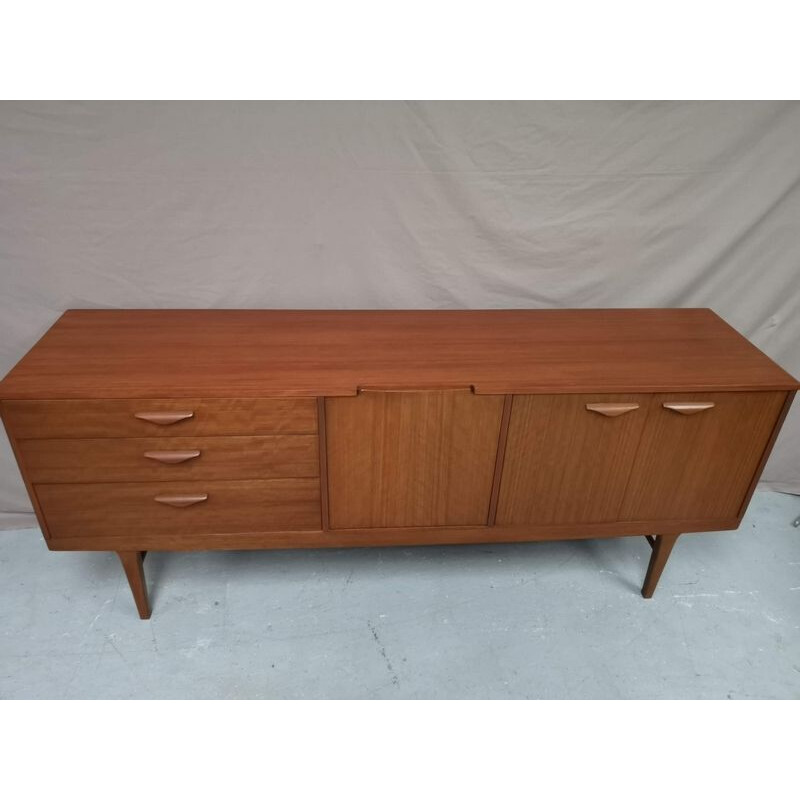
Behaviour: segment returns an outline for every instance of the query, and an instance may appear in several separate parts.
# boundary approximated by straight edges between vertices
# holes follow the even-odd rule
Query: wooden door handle
[[[396,386],[391,385],[387,386],[359,386],[356,390],[356,394],[369,393],[412,393],[435,392],[458,392],[460,391],[474,393],[474,386],[470,385],[450,386]]]
[[[177,464],[200,456],[201,450],[183,450],[181,451],[148,451],[144,452],[143,457],[167,464]]]
[[[635,410],[639,408],[639,404],[635,403],[593,403],[585,405],[587,410],[609,417],[615,417]]]
[[[160,425],[170,425],[186,419],[193,418],[194,411],[179,411],[175,412],[167,411],[154,411],[152,412],[137,412],[133,415],[138,419]]]
[[[683,415],[692,415],[714,407],[716,403],[710,402],[667,402],[662,404],[664,408],[674,411]]]
[[[156,502],[175,507],[187,507],[207,500],[209,496],[205,493],[197,493],[199,494],[169,495],[159,495],[153,498]]]

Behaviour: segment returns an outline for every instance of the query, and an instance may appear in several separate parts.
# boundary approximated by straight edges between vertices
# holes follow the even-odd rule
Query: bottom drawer
[[[145,532],[149,534],[203,534],[269,531],[317,530],[321,528],[319,479],[314,478],[266,480],[117,483],[95,484],[41,484],[34,487],[52,538],[108,536]]]

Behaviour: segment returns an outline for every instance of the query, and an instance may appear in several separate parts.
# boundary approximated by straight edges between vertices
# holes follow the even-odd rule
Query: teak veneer
[[[653,548],[642,594],[650,598],[679,534],[738,527],[799,383],[709,309],[611,310],[393,311],[74,310],[65,312],[0,383],[0,411],[48,547],[53,550],[113,550],[119,554],[141,618],[150,617],[142,560],[147,550],[254,549],[500,542],[645,535]]]

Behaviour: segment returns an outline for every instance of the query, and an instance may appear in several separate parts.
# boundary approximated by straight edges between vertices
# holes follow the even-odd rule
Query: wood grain
[[[468,391],[431,391],[410,393],[370,392],[351,398],[333,398],[326,401],[326,418],[330,519],[331,529],[392,526],[487,524],[504,398],[491,396],[479,397]]]
[[[277,433],[317,433],[316,405],[310,398],[235,399],[170,399],[57,401],[3,401],[3,412],[6,425],[13,430],[18,439],[35,438],[101,438],[202,436],[217,435],[255,435]],[[144,410],[191,410],[194,416],[170,425],[160,425],[134,417],[135,413]]]
[[[513,401],[496,524],[503,525],[610,521],[617,519],[647,413],[648,398],[644,395],[515,395]],[[602,403],[617,405],[621,404],[645,406],[611,417],[595,413],[586,406]]]
[[[320,505],[319,480],[310,478],[227,481],[80,484],[41,484],[34,487],[53,538],[78,537],[107,538],[123,534],[149,536],[190,534],[194,535],[279,530],[320,530]],[[208,500],[183,508],[175,508],[156,502],[154,497],[170,493],[193,494],[207,492]],[[107,549],[154,549],[116,547]]]
[[[327,439],[325,409],[325,399],[320,396],[317,400],[318,430],[318,439],[319,471],[321,494],[321,526],[324,531],[329,531],[329,520],[328,475],[327,462]]]
[[[273,436],[240,436],[110,439],[30,439],[20,442],[20,451],[33,483],[86,483],[154,481],[264,479],[287,477],[315,477],[319,475],[318,439],[316,435],[277,435]],[[145,457],[144,452],[195,450],[200,452],[199,457],[173,464],[159,462]]]
[[[398,385],[408,387],[473,385],[479,394],[673,391],[678,390],[797,389],[799,383],[708,309],[620,309],[538,310],[332,311],[200,310],[68,310],[0,383],[0,398],[61,399],[68,398],[239,397],[351,395],[362,385]]]
[[[664,394],[651,396],[648,417],[620,515],[621,520],[700,518],[717,518],[737,516],[754,475],[786,400],[786,392],[752,392],[748,393],[730,393]],[[694,415],[684,416],[663,407],[664,402],[714,402],[715,407]]]
[[[504,400],[500,427],[498,448],[495,463],[487,524],[492,527],[496,521],[497,509],[501,479],[504,468],[506,450],[513,398],[513,395],[505,395]]]

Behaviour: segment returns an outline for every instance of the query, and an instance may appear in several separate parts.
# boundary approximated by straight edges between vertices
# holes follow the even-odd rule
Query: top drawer
[[[225,399],[190,399],[6,401],[2,404],[4,421],[11,434],[18,439],[67,438],[111,438],[168,436],[251,435],[278,433],[314,433],[318,430],[315,398]]]

